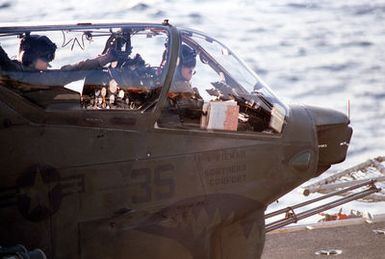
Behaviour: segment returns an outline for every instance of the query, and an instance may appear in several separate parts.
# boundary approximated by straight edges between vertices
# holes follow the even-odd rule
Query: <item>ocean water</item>
[[[329,107],[347,113],[348,99],[350,103],[351,124],[354,130],[353,136],[346,161],[331,168],[326,175],[351,166],[376,156],[385,155],[385,0],[373,0],[369,1],[355,0],[336,1],[330,0],[209,0],[148,0],[82,1],[72,0],[62,1],[0,0],[0,22],[67,21],[114,19],[129,21],[151,21],[160,22],[167,17],[173,25],[188,27],[208,33],[235,51],[274,91],[283,100],[288,103],[298,103]],[[352,208],[373,213],[385,213],[385,207],[383,203],[371,204],[355,202],[342,206],[347,210]],[[269,210],[300,202],[305,199],[299,190],[295,190],[270,206]]]

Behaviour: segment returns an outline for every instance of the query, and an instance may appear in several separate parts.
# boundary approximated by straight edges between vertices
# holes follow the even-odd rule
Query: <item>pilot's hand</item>
[[[127,56],[127,54],[121,51],[119,51],[115,49],[109,49],[106,53],[98,57],[97,59],[100,65],[100,66],[104,66],[109,63],[114,61],[118,61],[126,58]]]

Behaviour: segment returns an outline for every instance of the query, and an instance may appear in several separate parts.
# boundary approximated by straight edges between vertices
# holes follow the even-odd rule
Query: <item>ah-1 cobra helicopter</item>
[[[113,50],[119,57],[108,65],[80,70],[50,69],[45,71],[21,68],[14,70],[1,65],[0,98],[0,168],[0,245],[4,251],[18,251],[10,249],[19,243],[29,250],[37,249],[51,258],[259,258],[262,252],[265,238],[264,212],[267,205],[309,179],[319,175],[331,166],[344,160],[352,133],[347,116],[337,111],[309,106],[285,105],[254,72],[249,69],[230,49],[211,37],[193,30],[174,27],[166,21],[162,24],[144,23],[89,23],[46,25],[1,25],[0,30],[0,43],[10,56],[16,52],[20,39],[36,35],[45,35],[58,46],[52,65],[56,67],[93,57]],[[188,47],[195,71],[190,85],[196,88],[188,94],[180,93],[174,89],[183,63],[182,49]]]

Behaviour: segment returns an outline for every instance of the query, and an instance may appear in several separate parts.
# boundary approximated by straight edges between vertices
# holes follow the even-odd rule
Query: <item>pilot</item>
[[[204,102],[197,89],[192,87],[190,82],[194,73],[194,69],[196,65],[196,51],[188,46],[182,43],[179,58],[179,63],[176,69],[176,73],[173,80],[168,96],[171,101],[171,104],[177,108],[182,120],[186,117],[192,119],[199,119],[202,111],[202,107]]]
[[[0,66],[1,70],[6,71],[22,72],[45,71],[50,67],[50,62],[55,58],[55,54],[57,47],[47,36],[39,35],[27,35],[21,39],[19,49],[18,60],[11,60],[0,45]],[[88,59],[72,65],[66,65],[60,68],[60,71],[78,71],[91,70],[100,67],[102,67],[118,58],[114,56],[115,51],[108,51],[108,52],[93,59]],[[55,75],[51,80],[45,77],[44,79],[47,83],[50,81],[54,82],[59,80],[61,84],[64,84],[81,79],[85,75],[80,73],[75,73],[71,76],[67,75],[65,77],[58,77]]]
[[[33,35],[22,38],[20,42],[18,58],[20,63],[25,67],[27,67],[38,70],[47,70],[50,65],[49,64],[54,58],[57,47],[49,38],[45,36],[36,35]]]
[[[184,44],[181,47],[179,58],[179,62],[178,66],[176,70],[176,75],[174,79],[170,90],[169,97],[173,98],[177,96],[177,95],[181,95],[185,97],[191,97],[197,93],[197,88],[193,89],[190,83],[190,81],[192,78],[195,66],[196,66],[196,51],[188,46]]]

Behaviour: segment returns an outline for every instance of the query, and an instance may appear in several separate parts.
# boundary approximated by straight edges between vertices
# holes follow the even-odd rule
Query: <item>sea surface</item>
[[[149,21],[160,22],[167,17],[171,24],[195,29],[208,33],[235,51],[274,91],[284,102],[306,104],[328,107],[347,113],[349,101],[351,122],[354,132],[346,161],[331,168],[326,175],[362,162],[370,158],[385,155],[385,0],[373,0],[369,1],[355,0],[336,1],[332,0],[213,0],[150,0],[146,1],[126,0],[107,1],[103,0],[88,1],[69,0],[63,1],[0,0],[0,22],[84,21],[106,19],[117,19],[127,21]],[[355,209],[372,213],[385,213],[384,203],[370,204],[354,202],[343,206],[344,211]],[[298,189],[285,196],[276,203],[270,206],[269,210],[287,206],[305,200]]]

